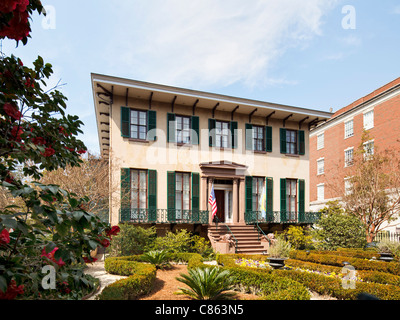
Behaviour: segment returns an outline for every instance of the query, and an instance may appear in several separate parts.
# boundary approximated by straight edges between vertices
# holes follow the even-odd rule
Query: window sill
[[[127,138],[125,137],[122,139],[127,140],[130,142],[135,142],[146,143],[150,143],[150,141],[148,140],[141,139]]]
[[[285,156],[290,157],[298,158],[301,156],[298,154],[285,154]]]
[[[259,154],[267,154],[267,151],[263,151],[253,150],[254,153]]]

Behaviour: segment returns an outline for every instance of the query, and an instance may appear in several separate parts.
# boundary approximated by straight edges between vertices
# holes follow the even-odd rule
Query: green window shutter
[[[245,123],[245,138],[246,150],[253,150],[253,128],[252,124]]]
[[[167,113],[167,142],[175,142],[176,128],[176,115],[172,113]]]
[[[191,144],[196,145],[198,145],[200,141],[199,121],[199,117],[197,116],[192,116],[191,119],[191,135],[190,140]]]
[[[266,209],[267,213],[272,213],[273,211],[273,178],[267,177],[266,180],[266,193],[267,191],[266,198]]]
[[[230,122],[231,140],[231,148],[236,149],[238,145],[237,136],[238,122],[236,121],[232,121]]]
[[[214,119],[210,119],[208,120],[209,136],[209,146],[211,147],[215,146],[215,136],[216,120]]]
[[[287,153],[286,144],[286,129],[282,128],[280,128],[280,151],[282,154],[286,154]]]
[[[157,126],[156,123],[157,123],[156,118],[156,111],[152,110],[148,110],[147,113],[147,140],[151,141],[155,141],[156,139],[156,135],[155,130]],[[152,130],[153,130],[150,135],[149,132]]]
[[[298,142],[299,140],[298,147],[299,148],[298,153],[300,155],[305,155],[305,132],[303,130],[299,130],[298,133]]]
[[[130,109],[127,107],[121,107],[121,136],[129,138],[130,136]]]
[[[192,221],[195,222],[199,222],[200,217],[199,215],[200,195],[200,177],[199,173],[192,173],[191,178],[192,185],[191,189],[192,197]]]
[[[253,211],[252,202],[252,198],[253,192],[252,188],[253,184],[253,178],[250,176],[246,176],[245,181],[245,206],[246,212]]]
[[[148,170],[148,216],[149,222],[156,222],[157,218],[157,171],[155,170]]]
[[[121,215],[120,220],[123,221],[129,221],[130,219],[130,179],[131,181],[130,174],[130,169],[128,168],[121,168],[121,199],[120,204],[121,202],[120,209],[121,207],[120,213]]]
[[[176,220],[175,207],[176,209],[175,202],[175,195],[176,185],[175,176],[175,172],[172,172],[168,171],[167,174],[167,213],[168,221],[172,222]]]
[[[299,180],[298,183],[299,194],[298,201],[298,209],[299,213],[304,213],[305,211],[305,180]]]
[[[270,126],[266,126],[265,129],[265,136],[266,146],[265,150],[268,152],[272,152],[272,127]]]
[[[280,202],[281,218],[281,222],[287,221],[286,220],[286,179],[280,179]]]

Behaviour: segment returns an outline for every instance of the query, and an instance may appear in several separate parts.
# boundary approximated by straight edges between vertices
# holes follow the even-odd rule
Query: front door
[[[215,194],[217,207],[217,211],[216,215],[218,218],[220,222],[225,222],[225,191],[223,190],[214,190]]]

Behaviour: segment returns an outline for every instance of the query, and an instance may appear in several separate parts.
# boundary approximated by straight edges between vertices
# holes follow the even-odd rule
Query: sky
[[[13,54],[21,58],[25,65],[31,66],[38,55],[53,65],[54,74],[48,84],[49,88],[59,82],[64,85],[58,89],[68,98],[67,112],[78,116],[84,122],[83,134],[79,137],[93,153],[99,153],[99,146],[90,76],[96,73],[227,95],[325,111],[336,111],[400,76],[400,2],[396,0],[247,0],[125,0],[114,1],[98,0],[41,0],[47,11],[47,16],[33,14],[31,38],[26,46],[7,39],[2,41],[2,51],[7,55]]]

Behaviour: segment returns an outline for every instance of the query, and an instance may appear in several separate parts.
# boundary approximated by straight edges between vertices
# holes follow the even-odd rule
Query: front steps
[[[244,254],[263,254],[265,251],[264,245],[262,245],[260,240],[262,236],[259,236],[258,231],[251,225],[229,225],[230,230],[237,240],[237,253]],[[220,223],[217,227],[215,224],[208,226],[208,233],[211,243],[215,250],[215,242],[222,236],[230,233],[226,226]]]

